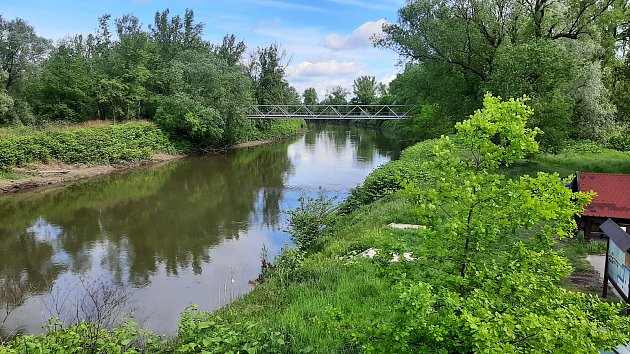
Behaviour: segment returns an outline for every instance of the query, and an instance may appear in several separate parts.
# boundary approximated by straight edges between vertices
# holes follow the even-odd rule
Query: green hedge
[[[37,131],[27,135],[0,136],[0,170],[6,170],[34,162],[46,163],[53,160],[68,163],[111,163],[123,161],[132,161],[150,158],[154,152],[175,152],[175,148],[166,135],[154,124],[147,122],[132,122],[122,124],[88,127],[69,130],[51,130]]]
[[[277,119],[255,127],[255,128],[248,140],[268,140],[288,136],[296,133],[306,128],[307,127],[306,122],[302,119]]]

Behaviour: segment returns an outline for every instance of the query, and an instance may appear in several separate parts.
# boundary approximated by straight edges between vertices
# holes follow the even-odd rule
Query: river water
[[[185,159],[167,164],[85,181],[61,188],[0,198],[0,337],[20,333],[39,333],[49,317],[58,317],[67,325],[80,318],[99,319],[107,323],[129,315],[144,328],[167,334],[175,333],[181,311],[194,303],[204,310],[216,309],[251,290],[248,281],[256,278],[260,270],[260,250],[265,247],[271,258],[290,242],[286,233],[287,215],[282,212],[296,208],[300,195],[316,196],[321,188],[327,196],[342,199],[376,167],[398,157],[400,145],[384,132],[348,126],[314,125],[303,135],[284,142],[238,151],[224,155]]]

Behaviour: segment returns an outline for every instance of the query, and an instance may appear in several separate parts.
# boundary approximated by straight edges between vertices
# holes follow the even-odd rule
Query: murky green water
[[[107,322],[133,311],[134,320],[146,328],[163,333],[175,332],[181,310],[195,303],[205,310],[216,309],[252,289],[247,280],[256,279],[260,269],[260,251],[264,244],[272,257],[288,242],[285,211],[296,207],[298,197],[303,194],[316,195],[321,186],[328,196],[344,197],[376,167],[398,156],[399,146],[387,133],[352,127],[314,126],[309,132],[290,141],[235,152],[227,155],[187,159],[162,166],[139,170],[92,180],[57,189],[0,198],[0,334],[5,336],[16,331],[38,333],[49,317],[59,317],[67,324],[82,318],[104,317]]]

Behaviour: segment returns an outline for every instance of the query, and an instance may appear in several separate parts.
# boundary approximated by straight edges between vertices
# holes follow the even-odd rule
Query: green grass
[[[630,153],[610,149],[598,146],[591,143],[578,142],[567,147],[557,154],[546,153],[542,153],[527,160],[522,160],[503,170],[505,174],[511,177],[516,177],[527,174],[532,175],[539,171],[552,173],[556,172],[563,176],[573,175],[577,171],[607,173],[622,173],[626,174],[630,173]]]
[[[0,180],[19,180],[28,178],[30,175],[22,173],[18,173],[10,171],[8,172],[4,172],[0,169]]]
[[[397,195],[388,197],[361,208],[356,212],[340,220],[319,243],[318,251],[307,257],[300,271],[299,280],[282,287],[277,278],[273,278],[250,294],[219,311],[219,315],[230,321],[237,321],[244,318],[257,319],[262,327],[270,326],[287,333],[294,348],[309,348],[318,353],[331,352],[354,352],[358,349],[352,345],[348,332],[330,327],[330,323],[340,314],[360,321],[370,318],[386,318],[392,315],[389,310],[397,301],[397,296],[390,283],[381,277],[376,266],[368,259],[345,257],[350,253],[361,251],[371,247],[381,247],[393,237],[414,237],[416,232],[394,231],[385,226],[392,222],[410,222],[409,205],[405,199]]]

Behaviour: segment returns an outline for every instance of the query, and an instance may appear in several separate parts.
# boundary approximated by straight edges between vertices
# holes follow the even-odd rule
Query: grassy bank
[[[153,124],[148,122],[131,122],[122,124],[99,125],[95,126],[74,128],[55,128],[40,130],[17,130],[12,135],[6,129],[0,139],[0,169],[7,171],[14,167],[20,167],[32,162],[45,163],[56,161],[71,164],[96,164],[147,159],[157,152],[172,153],[177,152],[177,148],[162,131]]]
[[[123,352],[127,350],[145,352],[279,352],[350,353],[367,351],[384,352],[400,352],[398,347],[378,346],[386,342],[383,336],[400,336],[399,341],[410,335],[407,328],[399,326],[407,311],[413,315],[423,306],[413,299],[422,299],[423,290],[416,289],[419,293],[401,292],[401,279],[414,279],[413,263],[391,264],[387,258],[372,260],[356,256],[367,248],[413,250],[415,255],[421,256],[431,241],[414,230],[396,230],[385,226],[391,223],[417,223],[413,203],[406,194],[396,193],[407,180],[422,185],[431,183],[431,176],[418,170],[419,165],[429,158],[436,141],[424,141],[405,150],[400,160],[391,162],[373,172],[342,206],[343,213],[304,256],[289,250],[282,259],[276,260],[275,269],[267,275],[265,282],[243,298],[212,314],[189,309],[182,315],[178,336],[171,340],[142,331],[128,325],[111,331],[101,329],[97,331],[85,324],[54,330],[45,335],[20,337],[0,348],[0,352],[78,352],[91,348],[96,351]],[[539,170],[567,172],[592,168],[610,168],[603,164],[589,165],[586,161],[598,161],[615,155],[624,163],[630,164],[630,158],[624,153],[603,149],[585,152],[581,143],[556,155],[542,154],[525,161],[521,161],[512,169],[504,170],[505,174],[512,177],[522,173],[532,174]],[[590,250],[597,250],[587,245],[574,246],[575,242],[571,239],[561,246],[578,270],[588,267],[582,259]],[[436,269],[426,268],[421,275],[439,274],[439,260],[442,255],[428,252],[425,256],[435,260]],[[571,352],[567,349],[555,348],[549,352]]]
[[[59,162],[69,164],[107,164],[151,159],[155,153],[189,153],[198,149],[194,144],[166,134],[155,124],[145,121],[134,121],[120,124],[100,124],[89,126],[56,126],[39,129],[29,127],[5,128],[0,131],[0,179],[16,179],[25,177],[10,171],[15,167],[21,167],[31,163],[40,163]],[[305,122],[301,120],[278,120],[261,128],[251,127],[243,140],[272,140],[293,134],[305,128]]]

